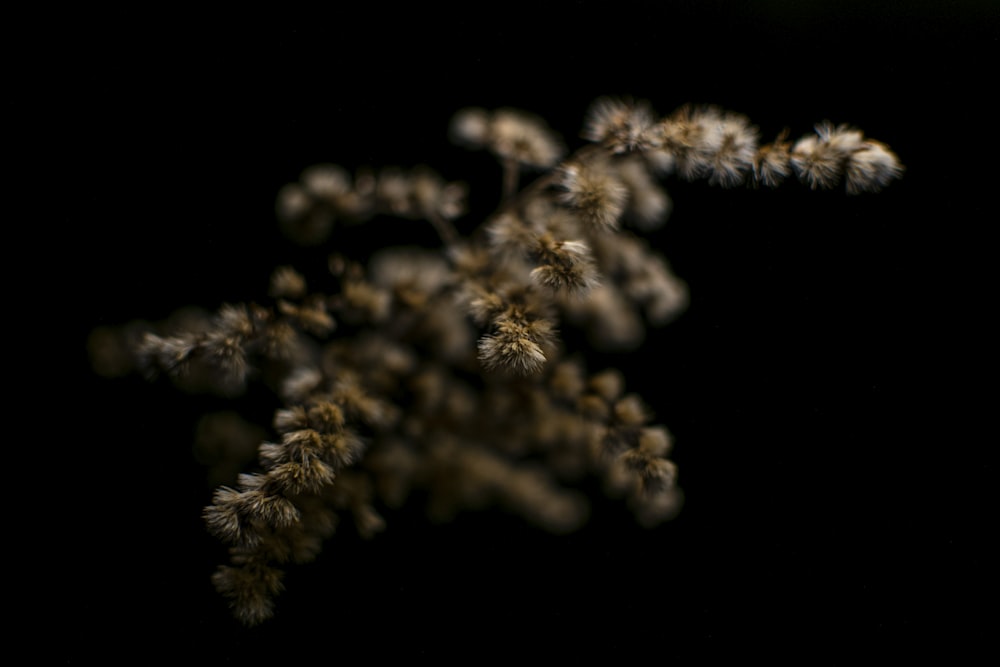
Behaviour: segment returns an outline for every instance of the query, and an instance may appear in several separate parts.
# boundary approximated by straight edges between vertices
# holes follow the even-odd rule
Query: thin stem
[[[542,175],[518,192],[507,193],[508,188],[516,187],[516,182],[513,186],[507,182],[511,168],[507,165],[511,160],[504,160],[504,189],[505,193],[502,202],[495,212],[489,216],[480,226],[481,227],[491,220],[512,209],[516,208],[536,194],[548,187],[557,183],[559,167],[573,161],[585,160],[594,153],[603,152],[607,153],[608,149],[604,146],[599,144],[587,144],[576,150],[573,154],[566,158],[556,167]],[[513,167],[516,171],[516,162]]]
[[[459,234],[451,222],[435,212],[425,214],[427,215],[423,219],[430,223],[442,241],[447,246],[453,246],[459,241]],[[383,215],[399,217],[399,213],[386,206],[375,204],[371,210],[371,215]]]
[[[427,218],[438,234],[445,246],[452,247],[456,245],[459,239],[459,236],[457,231],[450,221],[435,213],[431,213]]]
[[[516,193],[519,177],[519,166],[515,158],[507,157],[502,160],[502,196],[501,201],[506,202],[513,197]]]

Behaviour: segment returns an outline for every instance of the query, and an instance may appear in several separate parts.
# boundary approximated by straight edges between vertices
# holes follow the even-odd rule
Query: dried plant
[[[282,401],[265,436],[230,414],[214,417],[200,427],[198,450],[220,484],[203,516],[210,532],[230,546],[231,560],[214,573],[214,582],[239,620],[251,626],[271,616],[285,566],[314,559],[342,514],[350,516],[363,537],[379,533],[385,523],[377,508],[398,508],[415,489],[425,492],[431,517],[445,521],[461,509],[501,506],[548,530],[561,533],[578,529],[588,517],[588,501],[573,484],[597,476],[611,495],[623,498],[644,527],[676,516],[682,503],[670,434],[618,371],[585,369],[586,350],[572,349],[560,332],[578,328],[595,349],[633,350],[650,327],[667,323],[685,308],[688,290],[663,257],[639,235],[664,223],[672,204],[661,184],[666,178],[702,179],[719,186],[776,186],[793,177],[813,189],[844,185],[847,193],[876,192],[901,175],[903,168],[889,148],[850,127],[819,124],[814,134],[791,143],[786,132],[764,145],[747,117],[712,107],[686,107],[660,118],[647,103],[602,97],[588,111],[582,135],[588,142],[571,154],[541,118],[516,110],[463,109],[451,121],[451,139],[466,147],[491,151],[503,165],[503,194],[498,209],[463,237],[454,224],[465,212],[466,187],[426,168],[349,171],[335,164],[311,166],[277,194],[276,218],[291,241],[313,246],[326,242],[337,227],[388,215],[429,221],[441,239],[441,250],[389,246],[360,262],[343,251],[329,256],[330,289],[314,290],[296,268],[281,265],[272,272],[269,294],[258,303],[226,304],[213,314],[182,312],[165,323],[95,329],[90,341],[94,368],[109,377],[139,370],[150,378],[164,375],[186,390],[238,396],[250,382],[265,383]],[[535,177],[522,189],[525,173]]]

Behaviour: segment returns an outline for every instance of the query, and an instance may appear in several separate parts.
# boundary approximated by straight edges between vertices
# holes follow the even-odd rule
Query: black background
[[[28,401],[43,405],[43,426],[67,430],[35,460],[66,474],[28,497],[39,539],[29,540],[28,559],[46,564],[31,619],[66,665],[121,657],[144,663],[157,656],[224,659],[421,660],[637,658],[713,664],[738,656],[775,663],[847,664],[938,650],[948,655],[971,653],[994,638],[995,550],[989,550],[992,439],[964,428],[991,403],[969,388],[966,374],[984,374],[982,316],[992,302],[963,300],[990,268],[978,259],[989,209],[975,203],[995,112],[985,95],[997,58],[997,11],[987,2],[493,3],[441,8],[341,4],[320,13],[259,11],[222,21],[193,13],[69,17],[50,27],[23,55],[33,92],[14,99],[41,123],[33,179],[45,192],[33,204],[50,282],[37,299],[59,315],[52,332],[71,358],[67,381],[48,379],[59,403],[33,390]],[[179,306],[252,300],[262,295],[272,266],[285,261],[322,263],[323,253],[296,252],[278,233],[272,212],[275,192],[310,164],[431,166],[471,185],[472,214],[458,223],[466,230],[495,203],[500,171],[487,156],[451,147],[445,134],[451,113],[466,105],[518,107],[540,114],[574,146],[589,102],[608,93],[648,99],[664,115],[685,102],[712,103],[745,113],[770,137],[787,125],[797,138],[822,119],[851,123],[894,148],[908,168],[903,179],[879,195],[854,197],[787,184],[774,191],[732,190],[668,181],[675,213],[653,239],[691,289],[691,308],[636,354],[592,360],[621,367],[673,433],[687,504],[679,518],[654,530],[639,529],[623,507],[597,498],[592,524],[570,537],[550,537],[500,513],[468,514],[446,527],[425,522],[418,507],[387,515],[388,531],[366,543],[344,526],[317,563],[290,570],[273,620],[252,631],[237,626],[208,580],[225,551],[204,533],[199,513],[212,494],[190,449],[196,417],[225,404],[134,379],[105,381],[90,374],[83,342],[93,326],[163,317]],[[426,231],[384,220],[376,234],[342,243],[430,239]]]

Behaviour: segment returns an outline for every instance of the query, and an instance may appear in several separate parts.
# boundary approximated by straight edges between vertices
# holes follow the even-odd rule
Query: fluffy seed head
[[[655,117],[648,103],[641,101],[632,101],[609,97],[602,97],[595,101],[587,112],[583,133],[585,139],[606,144],[615,154],[648,149],[658,144],[655,128]]]
[[[790,153],[791,144],[787,140],[787,131],[785,131],[772,143],[762,146],[754,157],[753,168],[754,182],[773,188],[779,185],[791,174]]]
[[[273,614],[274,603],[272,598],[283,590],[281,571],[256,561],[251,561],[239,567],[221,566],[212,576],[212,581],[217,591],[230,600],[230,607],[235,617],[247,626],[254,626],[270,618]]]
[[[581,241],[556,241],[547,234],[538,240],[537,253],[542,263],[531,272],[531,278],[538,284],[559,293],[574,295],[584,295],[598,284],[596,267],[589,246]]]
[[[271,277],[269,293],[272,297],[298,299],[306,295],[306,282],[304,277],[292,267],[288,266],[280,266],[275,269]]]
[[[565,165],[560,169],[559,182],[563,190],[560,195],[560,200],[576,210],[582,218],[595,228],[609,230],[617,229],[620,219],[628,200],[628,190],[606,162],[594,160],[585,162],[576,162]]]
[[[300,174],[300,182],[306,191],[316,197],[333,201],[351,191],[351,178],[347,170],[341,166],[333,164],[318,164],[307,168]]]
[[[522,111],[510,109],[500,109],[493,113],[490,125],[489,145],[494,152],[502,158],[511,159],[524,166],[534,168],[548,168],[554,166],[565,152],[562,144],[556,136],[540,118]]]
[[[726,187],[731,187],[742,183],[746,175],[751,170],[754,158],[757,152],[758,134],[757,128],[751,125],[746,117],[739,114],[725,113],[713,122],[706,124],[703,152],[708,155],[709,173],[709,183]]]
[[[827,121],[816,126],[816,134],[801,138],[792,148],[790,161],[800,180],[809,185],[811,189],[830,189],[838,184],[852,155],[865,147],[861,132],[844,125],[835,127]]]
[[[511,372],[518,375],[531,375],[540,371],[546,361],[546,357],[543,346],[547,346],[553,333],[551,323],[543,319],[530,320],[519,313],[514,312],[501,315],[494,323],[495,332],[482,337],[478,344],[480,361],[487,370]]]
[[[647,162],[640,159],[632,158],[621,161],[618,168],[618,175],[629,191],[627,215],[640,231],[651,231],[662,226],[669,214],[672,203],[667,193],[653,179]]]
[[[482,148],[488,140],[490,129],[490,117],[489,112],[482,108],[476,107],[470,107],[458,111],[453,117],[449,127],[449,137],[456,143],[471,148]]]
[[[846,189],[849,194],[857,194],[863,192],[877,192],[902,175],[903,168],[896,155],[885,145],[877,141],[867,140],[860,149],[853,153],[847,163],[846,170]]]

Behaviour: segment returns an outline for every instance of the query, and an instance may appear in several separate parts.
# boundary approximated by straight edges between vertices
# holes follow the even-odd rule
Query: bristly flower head
[[[542,169],[554,166],[566,151],[561,141],[542,119],[535,115],[521,110],[505,108],[491,112],[480,108],[465,108],[453,117],[450,127],[450,134],[453,141],[469,148],[486,148],[505,160],[511,160],[524,167]]]
[[[710,156],[710,168],[709,183],[729,187],[739,185],[751,170],[757,150],[758,136],[758,129],[751,125],[748,118],[740,114],[730,113],[723,113],[716,122],[708,126],[705,138],[707,152]]]
[[[857,194],[863,192],[877,192],[902,175],[903,167],[896,155],[884,144],[870,139],[865,141],[863,147],[852,154],[846,169],[846,189],[848,194]]]
[[[483,336],[479,342],[479,359],[486,370],[506,372],[516,375],[533,375],[540,371],[547,360],[545,349],[551,347],[554,333],[551,322],[543,318],[529,318],[521,310],[512,307],[494,321],[494,333]]]
[[[559,184],[562,189],[560,200],[577,211],[580,216],[594,228],[605,230],[617,229],[628,200],[628,189],[607,161],[595,159],[583,162],[568,162],[559,169]]]
[[[590,248],[585,242],[576,240],[564,241],[557,241],[547,234],[543,234],[538,240],[536,251],[541,263],[531,273],[531,278],[538,284],[559,293],[572,295],[583,296],[598,284],[597,271]]]
[[[657,145],[655,116],[649,104],[644,101],[634,101],[610,97],[603,97],[596,100],[587,112],[583,133],[585,139],[604,144],[615,153],[622,153],[646,149]]]
[[[478,107],[468,107],[457,112],[452,118],[449,128],[449,135],[452,141],[459,145],[465,146],[469,148],[484,148],[489,138],[490,130],[490,113],[485,109]]]
[[[793,146],[790,162],[800,179],[814,189],[835,187],[845,175],[847,179],[846,188],[849,195],[867,191],[876,192],[902,175],[903,168],[897,157],[882,143],[864,138],[861,131],[845,125],[834,126],[827,121],[816,126],[816,135],[803,137]]]
[[[493,114],[491,129],[491,142],[494,149],[500,156],[513,159],[524,166],[538,168],[547,168],[555,165],[564,153],[564,148],[559,140],[542,120],[536,116],[521,111],[509,109],[500,109]]]
[[[775,141],[760,148],[754,158],[753,167],[754,182],[769,187],[777,187],[791,174],[790,155],[791,143],[787,140],[788,132],[787,128],[779,134]]]
[[[669,215],[672,203],[668,193],[653,179],[649,166],[646,161],[636,157],[620,160],[617,173],[628,190],[628,204],[626,216],[638,230],[646,232],[655,230],[664,224]]]

